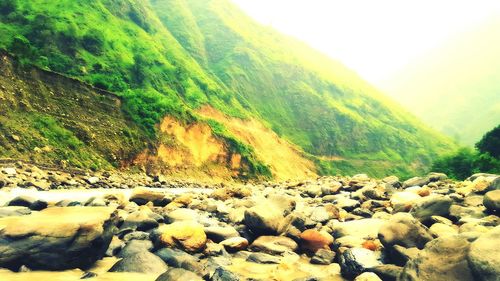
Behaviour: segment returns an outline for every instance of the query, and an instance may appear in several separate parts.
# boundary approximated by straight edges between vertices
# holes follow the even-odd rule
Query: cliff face
[[[0,157],[56,164],[95,168],[118,166],[130,159],[144,145],[144,141],[138,128],[128,120],[122,111],[120,98],[109,92],[100,90],[74,79],[50,72],[35,68],[23,67],[14,59],[3,52],[0,56],[0,148]]]

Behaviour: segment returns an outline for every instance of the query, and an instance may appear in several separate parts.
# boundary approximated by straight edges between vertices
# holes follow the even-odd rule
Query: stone
[[[252,253],[247,257],[247,261],[256,263],[265,264],[279,264],[281,260],[281,259],[272,255],[264,253]]]
[[[165,214],[165,220],[167,223],[171,223],[181,221],[197,221],[199,217],[199,215],[195,210],[184,208],[180,208],[173,210]]]
[[[223,246],[224,246],[227,251],[232,252],[243,250],[247,248],[249,244],[248,240],[242,237],[231,237],[219,243]]]
[[[375,273],[369,272],[364,272],[355,278],[354,281],[382,281]]]
[[[440,223],[434,223],[429,229],[430,233],[435,237],[440,237],[448,235],[453,235],[458,234],[458,230],[452,226],[446,224]]]
[[[486,281],[491,281],[498,280],[500,273],[500,226],[498,226],[493,229],[483,234],[471,244],[467,258],[474,274],[479,280]]]
[[[279,234],[278,232],[281,222],[284,218],[283,210],[275,207],[274,204],[264,203],[245,210],[244,217],[244,221],[245,225],[251,229],[255,234],[260,235],[272,235]]]
[[[31,210],[27,207],[11,206],[9,207],[0,207],[0,218],[12,216],[18,216],[27,215],[31,214]]]
[[[141,252],[150,251],[153,249],[153,245],[151,241],[147,240],[131,240],[123,247],[117,256],[121,258],[134,255]]]
[[[330,249],[330,247],[334,241],[333,237],[328,233],[324,231],[319,231],[312,229],[308,229],[301,233],[300,237],[301,241],[301,248],[306,251],[309,251],[314,253],[320,249]]]
[[[152,189],[140,188],[135,188],[132,193],[129,200],[132,202],[136,203],[138,205],[144,205],[148,203],[149,202],[160,202],[165,198],[165,194],[161,192],[150,190]]]
[[[396,281],[400,275],[403,270],[403,267],[391,264],[384,264],[382,265],[376,266],[367,270],[367,272],[372,272],[376,274],[383,280],[386,281]]]
[[[87,268],[97,260],[103,257],[110,243],[115,222],[115,209],[108,207],[52,207],[38,212],[23,216],[11,216],[0,219],[0,267],[15,268],[25,265],[32,269],[47,270],[61,270],[75,268]]]
[[[225,227],[221,227],[214,226],[210,227],[205,227],[204,231],[208,238],[217,243],[221,242],[230,238],[236,237],[240,236],[238,232],[235,228],[230,226]]]
[[[475,280],[469,267],[467,260],[467,254],[469,250],[470,244],[465,238],[458,235],[452,235],[438,238],[429,242],[423,250],[416,257],[407,262],[400,276],[399,280],[404,281],[416,280],[427,281],[435,280],[450,281],[460,280],[463,281],[471,281]]]
[[[13,176],[17,175],[17,172],[15,168],[10,167],[6,167],[2,169],[2,172],[8,176]]]
[[[414,247],[421,249],[425,246],[425,244],[433,239],[433,238],[428,229],[412,216],[406,213],[397,213],[387,222],[382,225],[379,230],[378,237],[384,247],[389,248],[395,245],[399,245],[407,248]]]
[[[141,208],[137,211],[132,213],[126,217],[120,229],[130,229],[134,230],[145,231],[158,227],[159,223],[154,218],[153,212],[147,208]]]
[[[210,281],[238,281],[240,280],[235,274],[228,270],[222,267],[217,267],[213,275],[210,277]]]
[[[489,211],[494,212],[500,212],[500,189],[497,190],[491,191],[490,191],[485,194],[483,200],[483,204]]]
[[[333,263],[334,259],[335,259],[336,253],[328,249],[320,249],[316,251],[314,255],[311,259],[310,262],[313,264],[328,265],[332,263]]]
[[[243,186],[240,186],[232,185],[230,186],[225,186],[221,188],[219,188],[213,191],[210,196],[215,199],[218,200],[225,201],[232,198],[239,198],[239,199],[251,196],[251,189],[247,187]]]
[[[195,222],[189,221],[181,221],[179,222],[175,222],[171,224],[160,226],[158,231],[161,233],[159,238],[162,245],[170,247],[176,247],[189,252],[199,252],[203,250],[207,241],[203,226]]]
[[[345,222],[341,222],[337,223],[332,226],[332,234],[335,238],[339,238],[345,236],[356,236],[362,238],[377,238],[379,230],[385,222],[384,220],[380,219],[361,219],[359,220],[354,220]]]
[[[185,269],[189,271],[194,272],[201,276],[205,276],[205,270],[197,257],[191,255],[181,250],[177,249],[166,248],[162,248],[154,253],[161,258],[165,263],[172,267]]]
[[[403,186],[404,188],[408,187],[419,186],[421,187],[428,184],[431,181],[426,177],[413,177],[403,182]]]
[[[404,192],[398,192],[394,193],[391,197],[390,202],[395,212],[406,212],[410,211],[415,201],[419,200],[422,197],[416,193],[407,191],[402,191]]]
[[[425,221],[430,219],[434,215],[447,217],[449,214],[449,209],[453,202],[452,199],[446,196],[435,195],[431,196],[424,197],[414,201],[412,208],[410,212],[413,216],[421,221]]]
[[[382,264],[381,260],[381,256],[380,252],[371,251],[367,249],[361,248],[351,248],[344,251],[340,256],[340,263],[342,275],[348,278],[353,278],[359,275],[368,269]]]
[[[260,236],[250,245],[250,249],[254,251],[259,251],[272,254],[282,254],[286,252],[292,252],[296,251],[298,247],[297,243],[293,240],[287,237],[281,236]]]
[[[86,179],[86,182],[89,184],[93,185],[99,182],[100,180],[99,178],[94,176],[95,177],[90,177]]]
[[[109,271],[112,272],[133,272],[153,274],[160,274],[166,271],[168,267],[162,259],[147,250],[143,250],[126,256],[115,264],[113,266]]]
[[[203,281],[203,279],[199,276],[194,273],[181,268],[170,268],[168,271],[160,275],[155,281]]]
[[[323,196],[328,195],[332,195],[337,194],[342,187],[342,184],[339,182],[332,182],[321,186],[321,193]]]

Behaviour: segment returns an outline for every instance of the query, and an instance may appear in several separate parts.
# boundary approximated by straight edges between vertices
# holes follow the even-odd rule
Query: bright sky
[[[493,17],[500,17],[500,0],[232,0],[253,17],[265,25],[270,25],[284,33],[294,36],[347,65],[373,84],[379,85],[388,79],[404,66],[413,62],[430,50],[438,47],[454,36],[468,30]]]

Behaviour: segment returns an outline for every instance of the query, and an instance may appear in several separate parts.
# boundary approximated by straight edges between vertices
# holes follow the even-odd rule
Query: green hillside
[[[116,93],[124,99],[122,109],[152,141],[159,136],[156,125],[166,114],[187,122],[204,121],[195,112],[201,105],[208,104],[227,115],[242,118],[257,118],[283,138],[297,145],[316,162],[320,173],[348,173],[365,171],[378,176],[395,173],[403,174],[425,170],[435,155],[454,147],[452,142],[424,126],[412,116],[399,108],[342,65],[315,51],[302,43],[259,25],[241,12],[227,0],[62,0],[58,1],[38,0],[4,0],[0,5],[0,47],[18,56],[24,64],[31,64],[80,79],[93,85]],[[256,173],[266,173],[265,164],[253,156],[252,149],[226,132],[218,122],[208,121],[220,138],[230,139],[229,143],[244,155]]]
[[[387,83],[387,92],[412,112],[437,129],[457,139],[463,144],[473,146],[473,144],[480,140],[481,136],[500,122],[500,70],[498,66],[500,62],[500,19],[492,19],[463,34],[458,35],[447,43],[427,54],[401,71]]]

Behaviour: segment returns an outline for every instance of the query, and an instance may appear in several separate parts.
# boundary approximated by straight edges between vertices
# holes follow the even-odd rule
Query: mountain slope
[[[235,130],[227,120],[238,118],[255,121],[277,133],[283,140],[277,143],[298,146],[297,156],[315,162],[318,173],[349,173],[359,169],[378,176],[394,173],[405,174],[425,169],[430,163],[432,157],[454,146],[452,142],[424,126],[417,120],[384,97],[349,70],[300,42],[257,24],[227,0],[107,0],[89,1],[7,0],[0,9],[0,46],[17,55],[24,64],[29,63],[83,80],[97,87],[116,92],[123,100],[123,109],[126,115],[138,124],[151,145],[141,155],[141,160],[166,164],[159,152],[162,146],[182,146],[182,139],[157,124],[164,124],[166,115],[174,119],[167,124],[183,126],[187,131],[198,123],[201,127],[209,126],[215,138],[221,140],[230,153],[224,154],[227,160],[211,164],[231,163],[235,155],[241,156],[244,164],[238,173],[254,175],[267,174],[273,171],[271,159],[260,156],[251,143]],[[209,105],[219,113],[206,117],[198,111],[204,105]],[[272,134],[263,133],[260,137],[271,138]],[[168,152],[174,158],[175,152]],[[226,117],[217,119],[220,114]]]
[[[400,71],[398,75],[386,82],[387,92],[418,116],[437,129],[460,140],[464,144],[472,145],[479,140],[481,136],[500,122],[500,71],[497,67],[500,63],[500,20],[494,19],[458,37],[430,53],[414,64]]]

